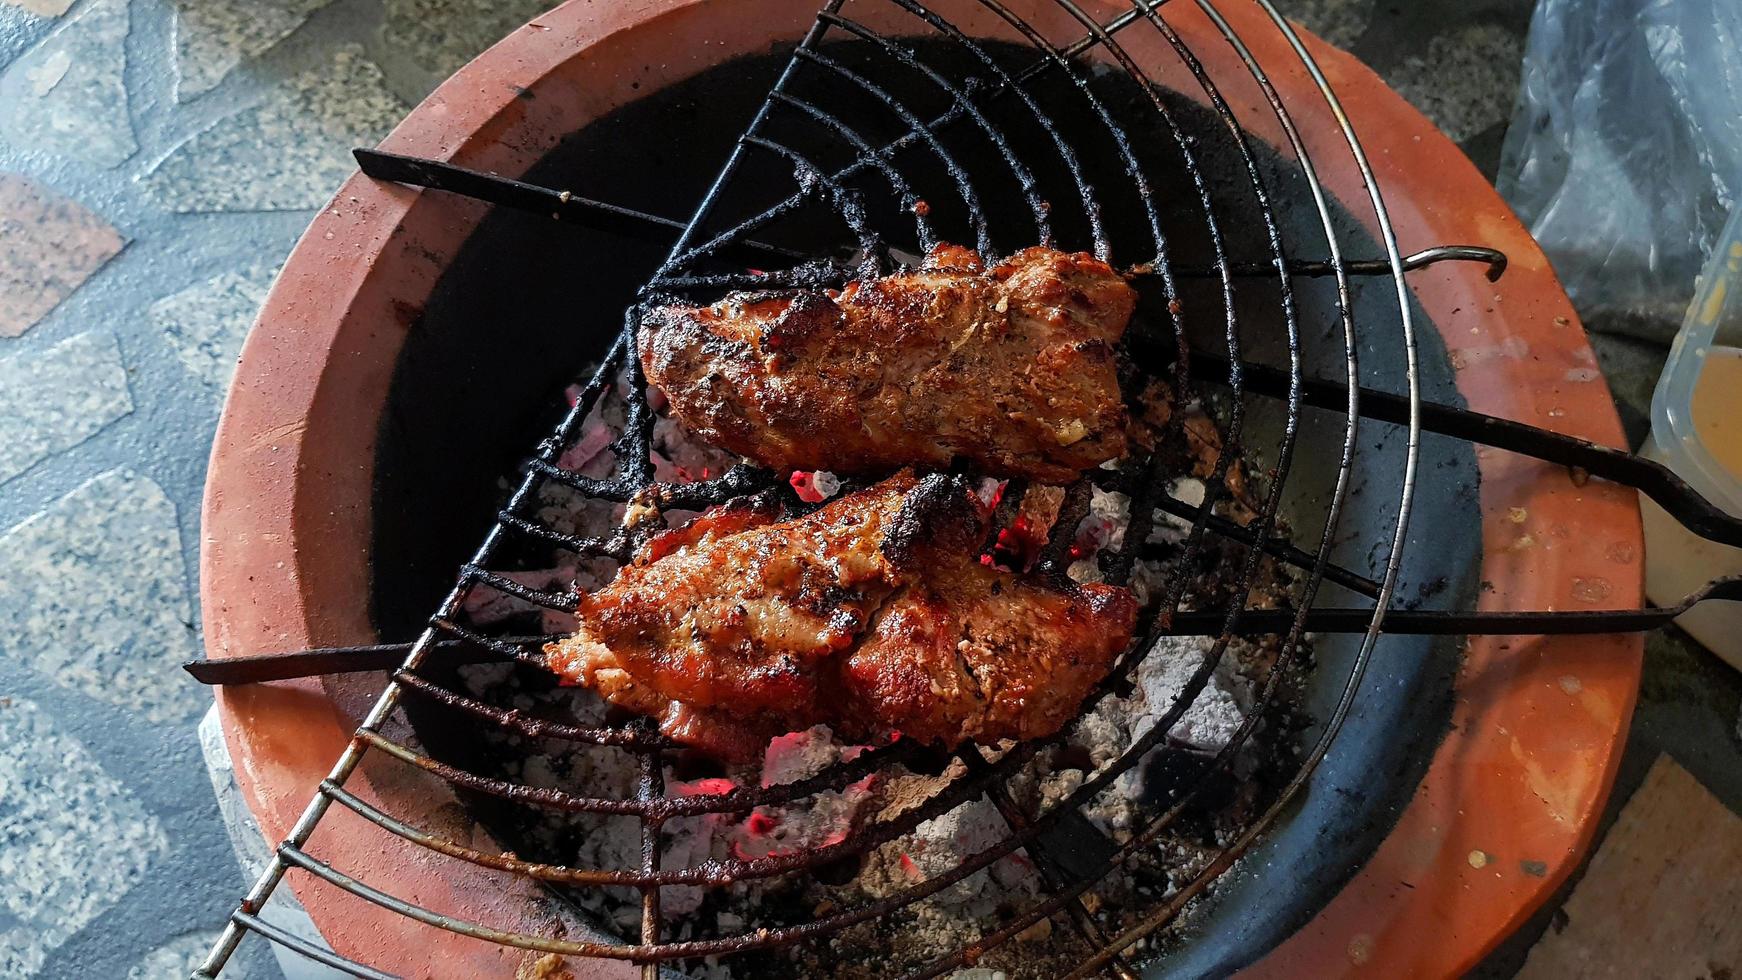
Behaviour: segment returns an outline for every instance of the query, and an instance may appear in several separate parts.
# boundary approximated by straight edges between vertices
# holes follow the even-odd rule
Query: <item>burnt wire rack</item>
[[[1424,431],[1523,454],[1639,489],[1700,535],[1742,546],[1742,528],[1657,464],[1587,442],[1423,399],[1406,272],[1443,261],[1482,262],[1499,278],[1506,256],[1478,245],[1444,245],[1404,255],[1362,145],[1318,64],[1269,0],[1253,0],[1314,85],[1347,150],[1334,165],[1358,168],[1383,257],[1349,257],[1298,121],[1247,44],[1211,0],[1191,0],[1236,54],[1279,126],[1329,253],[1325,262],[1291,258],[1253,142],[1209,72],[1170,21],[1169,0],[1135,0],[1115,17],[1098,19],[1072,0],[960,0],[1003,25],[1030,58],[1016,65],[922,0],[831,0],[823,7],[693,213],[683,221],[435,161],[358,150],[363,173],[669,244],[668,257],[624,316],[624,328],[557,428],[537,446],[495,523],[415,642],[229,659],[189,665],[207,683],[241,683],[348,670],[391,669],[388,683],[194,976],[214,978],[249,931],[356,977],[387,975],[291,936],[258,915],[293,869],[429,926],[533,951],[631,961],[652,978],[664,962],[774,948],[828,936],[923,900],[1020,849],[1030,855],[1045,887],[1038,900],[916,975],[946,975],[1046,918],[1061,915],[1089,949],[1073,975],[1136,976],[1131,947],[1167,926],[1270,827],[1324,757],[1353,702],[1380,633],[1503,634],[1644,630],[1663,624],[1699,600],[1742,598],[1742,582],[1717,581],[1676,608],[1577,612],[1444,612],[1393,608]],[[898,740],[797,783],[676,797],[665,794],[665,754],[676,747],[645,721],[593,728],[531,719],[440,685],[424,669],[440,662],[504,659],[538,663],[540,637],[491,636],[463,622],[461,607],[473,590],[489,590],[556,610],[573,610],[576,593],[530,588],[490,567],[516,538],[620,562],[661,525],[662,510],[695,510],[782,485],[776,475],[744,464],[700,482],[658,483],[650,458],[654,425],[631,329],[643,305],[749,289],[811,287],[889,270],[940,241],[971,243],[988,255],[1039,241],[1119,259],[1163,316],[1146,349],[1127,352],[1185,390],[1212,386],[1228,392],[1222,445],[1201,502],[1169,498],[1159,461],[1135,456],[1069,487],[1057,528],[1075,528],[1095,486],[1129,496],[1131,526],[1100,566],[1108,582],[1127,582],[1152,524],[1170,515],[1189,527],[1135,642],[1081,709],[1128,688],[1134,668],[1163,634],[1215,637],[1183,689],[1156,724],[1055,806],[1029,813],[1008,798],[1003,782],[1053,740],[1021,744],[995,757],[964,747],[962,774],[918,807],[872,822],[833,844],[783,855],[666,867],[659,834],[666,821],[704,814],[738,814],[842,786],[931,750]],[[1154,818],[1064,874],[1053,847],[1080,822],[1079,809],[1164,743],[1238,636],[1279,636],[1280,653],[1258,687],[1260,704],[1276,697],[1310,630],[1362,637],[1334,709],[1284,788],[1188,883],[1111,936],[1083,906],[1083,893],[1177,823],[1207,785],[1207,776],[1178,786]],[[384,724],[409,697],[524,735],[633,754],[640,772],[636,795],[618,800],[544,790],[539,801],[573,811],[633,816],[641,823],[641,863],[633,868],[577,868],[485,852],[404,822],[345,788],[366,753],[386,755],[472,791],[525,800],[524,787],[463,772],[384,734]],[[425,909],[312,856],[304,847],[334,804],[444,857],[564,886],[629,888],[641,893],[641,929],[634,941],[608,942],[509,932]],[[679,941],[668,936],[662,890],[810,873],[898,838],[923,822],[983,796],[996,804],[1009,833],[952,869],[890,895],[783,928]],[[1237,176],[1261,221],[1259,259],[1235,258],[1193,135],[1126,39],[1151,31],[1189,75],[1241,164]],[[1376,578],[1330,561],[1364,420],[1398,428],[1408,436],[1394,515]],[[1308,406],[1342,416],[1340,460],[1321,526],[1299,548],[1278,532],[1278,510]],[[1243,546],[1224,575],[1234,596],[1250,596],[1264,555],[1298,568],[1288,609],[1181,609],[1201,548],[1214,535]],[[1362,387],[1351,279],[1389,280],[1406,363],[1403,395]],[[1242,524],[1217,511],[1243,443],[1245,393],[1280,400],[1285,421],[1255,514]],[[1198,264],[1181,263],[1159,212],[1150,169],[1129,132],[1134,119],[1162,133],[1186,179],[1166,192],[1194,202]],[[1344,376],[1333,380],[1305,376],[1296,279],[1333,279]],[[615,384],[627,403],[614,476],[592,479],[558,465],[591,412]],[[552,484],[650,516],[593,537],[556,530],[535,516],[539,489]],[[1288,367],[1264,367],[1246,356],[1234,288],[1244,279],[1272,280]],[[1035,93],[1050,88],[1098,131],[1097,164],[1058,126]],[[835,245],[797,248],[779,233],[785,222],[831,216]],[[1093,70],[1115,70],[1136,84],[1147,104],[1111,106],[1091,78]],[[874,128],[836,104],[806,95],[805,79],[820,77],[853,94],[856,111],[882,117]],[[1068,42],[1046,37],[1022,7],[1062,11],[1078,30]],[[746,210],[730,191],[750,178],[791,189]],[[1263,715],[1254,710],[1204,771],[1229,766]],[[1314,598],[1327,579],[1370,601],[1364,607],[1320,608]],[[1104,217],[1111,206],[1139,215],[1137,239],[1114,242]],[[1197,349],[1188,338],[1188,315],[1217,319],[1218,349]],[[914,54],[913,35],[951,47],[956,72]],[[919,78],[936,96],[924,106],[892,90],[889,74]],[[984,200],[993,182],[1013,188],[1021,209],[991,209]],[[1040,134],[1041,160],[1008,137],[1014,124]],[[1188,280],[1220,298],[1208,311],[1185,303]],[[982,147],[972,167],[961,162],[963,132]],[[829,42],[851,41],[870,59],[847,60]],[[999,507],[1008,520],[1025,489],[1013,484]],[[872,28],[893,14],[907,26],[896,32]],[[1057,539],[1043,557],[1062,560]]]

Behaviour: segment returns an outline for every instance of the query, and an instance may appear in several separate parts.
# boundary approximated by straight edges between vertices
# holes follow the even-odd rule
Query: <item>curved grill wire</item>
[[[969,773],[924,804],[893,820],[881,821],[835,845],[776,858],[711,863],[697,868],[660,870],[657,842],[659,825],[670,817],[703,812],[738,812],[827,788],[838,788],[914,750],[898,742],[799,784],[770,791],[747,790],[681,799],[660,798],[657,754],[664,740],[646,728],[589,730],[541,725],[536,734],[627,746],[653,763],[643,768],[642,792],[636,800],[586,799],[555,791],[518,786],[461,772],[387,739],[377,731],[401,691],[438,698],[475,715],[489,716],[493,708],[431,684],[414,673],[423,652],[415,647],[394,682],[365,722],[357,740],[323,787],[306,818],[279,851],[272,880],[282,875],[285,865],[299,867],[364,898],[435,925],[533,949],[572,954],[616,957],[646,962],[676,957],[728,952],[793,942],[810,935],[833,931],[900,907],[939,891],[1020,847],[1029,847],[1052,895],[979,943],[935,964],[927,974],[932,976],[974,959],[980,950],[1009,938],[1029,924],[1064,907],[1080,910],[1075,898],[1101,875],[1092,875],[1069,887],[1050,870],[1037,845],[1039,836],[1065,813],[1086,802],[1144,757],[1166,734],[1205,685],[1237,627],[1239,603],[1235,603],[1222,632],[1173,705],[1155,725],[1119,758],[1094,774],[1069,799],[1036,816],[1023,813],[1002,793],[1001,780],[1034,755],[1039,745],[1022,746],[996,762],[987,762],[976,750],[963,755],[971,761]],[[842,181],[868,167],[880,171],[915,215],[917,238],[926,247],[937,240],[906,182],[888,160],[894,153],[876,151],[846,123],[783,92],[793,67],[803,61],[828,69],[888,107],[938,157],[955,182],[981,251],[994,251],[989,229],[972,180],[932,131],[966,115],[994,144],[1023,190],[1033,216],[1036,239],[1051,244],[1050,204],[1041,198],[1037,180],[976,105],[973,96],[923,64],[898,43],[838,13],[841,3],[826,8],[739,146],[759,147],[789,161],[801,183],[824,186],[831,205],[870,259],[880,243]],[[643,889],[645,914],[641,944],[597,944],[504,933],[415,908],[308,856],[300,847],[322,811],[335,800],[405,839],[445,854],[503,870],[517,871],[542,880],[579,884],[633,885]],[[901,894],[830,915],[804,926],[743,936],[679,943],[659,942],[658,889],[671,884],[715,884],[813,867],[897,838],[926,820],[985,793],[989,787],[995,790],[995,800],[1013,832],[998,845],[973,856],[952,872],[935,876]],[[634,871],[610,869],[574,869],[483,854],[402,823],[345,791],[341,785],[364,746],[373,747],[461,786],[539,805],[592,812],[638,814],[646,828],[643,867]],[[543,540],[587,554],[620,557],[628,551],[627,541],[579,540],[542,533],[523,515],[540,479],[558,480],[582,493],[623,502],[645,492],[652,482],[647,450],[651,448],[651,419],[643,399],[632,399],[618,458],[628,463],[616,481],[593,481],[562,471],[554,463],[619,367],[637,375],[633,332],[626,330],[553,438],[543,443],[524,481],[504,509],[504,521],[493,529],[476,558],[462,569],[461,582],[432,622],[420,645],[426,648],[439,631],[516,654],[521,650],[464,629],[452,620],[467,590],[481,586],[554,608],[572,610],[576,597],[529,589],[484,568],[500,537],[511,531],[538,534]],[[1115,59],[1130,76],[1141,83],[1178,150],[1202,207],[1201,213],[1221,282],[1229,366],[1228,386],[1240,391],[1242,353],[1230,267],[1205,177],[1187,137],[1162,98],[1162,91],[1112,35],[1122,25],[1100,25],[1074,3],[1060,2],[1086,28],[1087,37]],[[833,26],[874,44],[900,66],[923,73],[951,98],[951,110],[929,126],[878,84],[815,49],[827,27]],[[1122,684],[1171,616],[1191,578],[1193,556],[1210,529],[1211,511],[1226,488],[1226,473],[1239,452],[1243,421],[1238,398],[1232,400],[1223,444],[1203,501],[1192,513],[1183,559],[1175,563],[1160,609],[1168,610],[1121,662],[1091,700],[1091,704]],[[1300,374],[1298,329],[1287,262],[1265,188],[1245,142],[1244,132],[1201,65],[1155,10],[1134,5],[1133,13],[1152,22],[1193,74],[1239,146],[1253,194],[1262,212],[1283,301],[1284,321],[1289,334],[1291,376],[1298,380]],[[998,91],[1019,93],[1026,108],[1046,131],[1076,184],[1097,254],[1108,256],[1112,252],[1101,227],[1099,204],[1076,156],[1032,98],[981,47],[934,12],[912,0],[892,1],[950,38],[999,78]],[[1130,142],[1076,68],[1056,49],[1047,44],[1037,68],[1064,72],[1118,145],[1146,209],[1155,240],[1154,266],[1168,304],[1172,326],[1183,347],[1183,325],[1166,244],[1142,170],[1130,148]],[[760,135],[756,130],[775,104],[799,110],[851,144],[859,156],[852,168],[830,176],[797,150]],[[655,277],[654,288],[678,286],[670,274],[705,258],[715,250],[803,206],[802,193],[687,252],[684,243],[702,223],[714,195],[705,200],[660,276]],[[1298,384],[1290,390],[1288,422],[1278,456],[1277,471],[1250,536],[1260,542],[1268,541],[1291,459],[1300,404]],[[1137,522],[1149,521],[1150,503],[1163,474],[1128,465],[1123,486],[1133,497],[1132,515]],[[1197,794],[1202,782],[1179,798],[1170,809],[1110,858],[1104,873],[1172,823]],[[1338,261],[1340,253],[1321,190],[1311,181],[1337,271],[1346,339],[1353,336],[1347,308],[1347,281]],[[1100,952],[1098,961],[1113,961],[1131,940],[1124,936],[1111,945],[1079,910],[1072,920]],[[1337,511],[1332,509],[1299,609],[1310,607],[1312,589],[1323,572]],[[1273,695],[1299,641],[1300,617],[1263,687],[1265,700]],[[1124,548],[1112,563],[1115,577],[1128,576],[1134,554],[1146,536],[1147,527],[1129,527]],[[1350,410],[1346,422],[1345,456],[1333,505],[1341,504],[1359,415]],[[1248,595],[1263,550],[1250,547],[1238,575],[1237,595]],[[1040,35],[1016,13],[989,0],[986,5],[1040,47]],[[1217,758],[1217,764],[1227,763],[1261,715],[1255,711]],[[732,492],[753,488],[754,480],[741,474],[716,481]],[[692,486],[668,490],[698,501],[709,491]],[[1086,505],[1086,483],[1069,497],[1079,508]],[[1173,913],[1164,908],[1151,929],[1163,926]],[[1187,361],[1177,358],[1178,380],[1184,381]],[[1059,526],[1073,527],[1068,505]],[[1353,344],[1346,347],[1353,379]],[[1119,973],[1129,974],[1129,967],[1119,962]],[[239,933],[242,925],[234,923],[229,931]],[[736,150],[727,173],[738,160]],[[1395,559],[1387,567],[1394,573]]]
[[[853,0],[852,7],[887,5],[906,14],[914,30],[943,39],[980,73],[971,83],[952,79],[898,40],[843,12],[849,0],[829,0],[641,296],[646,304],[679,294],[813,284],[884,267],[892,249],[854,180],[874,173],[908,214],[920,249],[968,235],[983,253],[1054,239],[1080,222],[1090,240],[1055,243],[1114,257],[1101,210],[1109,198],[1091,182],[1082,158],[1029,90],[1036,81],[1057,81],[1112,148],[1120,167],[1096,174],[1141,202],[1148,238],[1138,271],[1164,302],[1174,349],[1149,360],[1170,364],[1176,392],[1190,391],[1193,363],[1217,369],[1202,380],[1229,388],[1223,440],[1201,503],[1168,498],[1160,462],[1134,458],[1070,487],[1056,527],[1070,530],[1087,507],[1092,483],[1130,496],[1130,526],[1102,567],[1109,581],[1127,581],[1158,511],[1190,522],[1179,554],[1134,643],[1081,709],[1128,688],[1133,670],[1160,637],[1170,631],[1208,535],[1244,544],[1215,641],[1164,715],[1116,759],[1094,771],[1068,799],[1028,813],[1004,792],[1007,779],[1065,736],[1018,745],[993,760],[971,745],[958,752],[964,773],[900,816],[873,821],[833,844],[787,854],[662,868],[659,830],[668,819],[714,813],[737,814],[843,787],[871,773],[923,758],[929,751],[899,740],[795,783],[681,797],[664,796],[662,752],[675,746],[643,719],[618,728],[566,725],[522,716],[444,687],[418,672],[434,648],[453,640],[536,663],[525,642],[483,635],[458,621],[465,597],[482,587],[556,610],[574,610],[577,594],[528,588],[487,568],[512,537],[534,540],[583,556],[624,560],[659,526],[650,521],[591,538],[557,531],[534,518],[540,486],[555,483],[597,500],[692,510],[776,485],[774,475],[745,465],[700,483],[657,483],[650,460],[653,421],[634,345],[638,307],[626,311],[623,330],[554,433],[541,442],[490,531],[227,928],[195,977],[215,977],[246,931],[253,931],[360,977],[382,974],[286,936],[255,916],[289,868],[298,868],[369,902],[437,927],[529,950],[634,961],[653,977],[662,961],[784,946],[827,935],[919,902],[1022,848],[1028,850],[1044,888],[1042,897],[983,936],[916,973],[935,977],[967,964],[1044,918],[1063,912],[1091,950],[1074,975],[1136,976],[1123,952],[1168,924],[1265,831],[1323,758],[1353,700],[1395,587],[1413,491],[1422,418],[1415,335],[1403,273],[1414,264],[1442,257],[1494,259],[1488,253],[1401,256],[1380,192],[1357,137],[1323,74],[1270,0],[1256,0],[1311,76],[1363,179],[1387,259],[1376,269],[1393,279],[1407,364],[1408,402],[1392,414],[1409,430],[1398,510],[1378,582],[1332,564],[1328,559],[1349,487],[1362,409],[1349,274],[1318,168],[1270,77],[1212,0],[1194,0],[1262,91],[1310,194],[1331,259],[1325,264],[1289,260],[1267,186],[1242,127],[1209,73],[1164,15],[1166,1],[1130,0],[1131,8],[1102,23],[1073,0],[1052,0],[1083,32],[1062,48],[1001,0],[966,0],[1010,27],[1038,56],[1016,71],[921,0]],[[1086,873],[1064,876],[1047,854],[1047,836],[1162,743],[1205,686],[1232,639],[1251,630],[1243,610],[1265,553],[1304,570],[1288,615],[1255,620],[1285,637],[1246,719],[1205,772],[1228,767],[1292,671],[1319,585],[1326,577],[1372,599],[1361,643],[1332,716],[1281,794],[1192,880],[1125,932],[1107,937],[1081,903],[1081,895],[1173,826],[1207,787],[1208,775],[1177,791],[1166,807]],[[504,931],[422,909],[312,857],[302,848],[334,802],[397,837],[451,858],[553,884],[640,889],[643,907],[638,942],[590,942]],[[684,941],[664,939],[660,890],[681,884],[706,886],[810,871],[897,839],[923,822],[985,795],[1010,830],[999,842],[895,894],[783,928]],[[394,758],[459,787],[534,807],[636,817],[642,826],[642,860],[635,868],[577,868],[485,853],[408,823],[345,790],[346,780],[369,750]],[[634,753],[640,766],[637,794],[627,799],[588,797],[480,776],[435,760],[382,734],[383,724],[406,695],[532,738]],[[1274,524],[1293,457],[1303,403],[1333,404],[1304,386],[1293,276],[1334,275],[1345,372],[1341,455],[1318,541],[1310,552],[1276,539]],[[1214,513],[1241,448],[1247,383],[1234,281],[1256,272],[1274,277],[1287,344],[1287,378],[1259,378],[1286,401],[1286,420],[1256,519],[1242,526]],[[1163,88],[1121,41],[1122,34],[1146,23],[1195,82],[1239,154],[1246,193],[1263,221],[1268,262],[1235,263],[1228,253],[1208,177]],[[1140,86],[1184,173],[1210,253],[1208,266],[1176,267],[1143,163],[1078,57],[1090,52]],[[856,271],[814,262],[756,275],[717,272],[726,253],[792,254],[750,237],[820,205],[833,212],[860,263]],[[563,469],[557,461],[620,373],[630,380],[616,476],[594,480]],[[1188,355],[1180,278],[1214,278],[1222,309],[1226,364]],[[850,87],[904,133],[882,145],[862,121],[792,91],[795,79],[820,75]],[[1012,100],[1045,137],[1066,180],[1050,189],[988,113]],[[779,175],[784,167],[798,187],[787,196],[713,231],[726,188],[749,172]],[[1029,232],[995,229],[978,189],[990,181],[1014,182],[1028,210]],[[960,208],[932,208],[923,198],[907,161],[917,153],[941,166]],[[880,80],[901,73],[929,84],[948,106],[928,119]],[[1003,173],[968,173],[947,141],[965,133],[992,147]],[[853,40],[874,56],[877,77],[818,48],[826,37]],[[801,123],[817,147],[797,146],[776,134],[779,124]],[[1013,480],[999,509],[1010,517],[1025,488]],[[845,148],[853,161],[830,172],[821,155]],[[1063,544],[1053,541],[1042,560],[1059,563]]]

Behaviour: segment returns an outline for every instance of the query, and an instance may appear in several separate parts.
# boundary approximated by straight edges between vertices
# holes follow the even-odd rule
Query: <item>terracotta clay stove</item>
[[[407,408],[408,390],[465,399],[512,383],[525,389],[480,431],[532,433],[553,392],[604,345],[636,282],[593,281],[611,235],[519,222],[528,250],[460,284],[444,279],[494,216],[482,202],[356,176],[340,189],[292,254],[247,342],[214,448],[204,512],[203,609],[211,658],[408,639],[430,609],[483,526],[436,527],[421,545],[382,509],[420,500],[414,475],[455,470],[476,487],[421,486],[424,492],[473,496],[416,513],[434,524],[488,516],[493,482],[527,446],[456,447],[439,466],[407,459],[454,410]],[[1256,976],[1455,975],[1470,967],[1555,891],[1587,845],[1619,758],[1640,672],[1639,635],[1384,637],[1368,668],[1380,681],[1363,689],[1322,767],[1217,902],[1234,912],[1210,914],[1164,966],[1191,973],[1243,967]],[[682,219],[700,189],[633,180],[687,152],[680,120],[727,115],[721,134],[740,132],[757,102],[709,96],[737,63],[760,91],[818,20],[815,0],[571,0],[506,38],[444,84],[383,142],[381,150],[559,187]],[[1424,396],[1608,445],[1622,443],[1617,417],[1570,305],[1531,238],[1453,144],[1353,58],[1300,35],[1359,136],[1402,252],[1466,241],[1498,250],[1510,261],[1496,282],[1478,262],[1435,262],[1409,274]],[[1426,436],[1399,595],[1430,608],[1494,611],[1634,608],[1642,602],[1641,540],[1634,492],[1533,458]],[[1344,262],[1384,255],[1386,228],[1316,79],[1262,6],[1229,0],[1225,8],[1176,2],[1153,8],[1181,43],[1115,2],[1017,5],[1039,33],[1059,43],[1085,34],[1082,20],[1119,25],[1122,50],[1157,81],[1208,141],[1217,123],[1192,67],[1214,80],[1285,203],[1287,245],[1321,256],[1326,239],[1290,145],[1307,150],[1345,243]],[[228,686],[217,700],[242,788],[269,844],[291,837],[312,793],[347,747],[380,677]],[[548,935],[560,927],[532,881],[420,848],[335,805],[305,846],[323,862],[389,896],[499,930]],[[410,976],[511,976],[541,956],[422,922],[293,870],[286,879],[334,949],[347,959]],[[350,794],[414,827],[487,850],[492,846],[444,782],[375,752],[344,783]],[[1363,330],[1363,384],[1405,390],[1399,314],[1388,265],[1350,293]],[[565,140],[598,121],[631,127],[635,104],[672,89],[664,156],[625,160],[559,152]],[[1335,284],[1322,270],[1300,274],[1303,332],[1323,333],[1307,375],[1341,377]],[[1373,528],[1395,520],[1402,430],[1360,448],[1376,460],[1348,507]],[[570,291],[581,340],[515,318],[521,262]],[[898,36],[926,31],[903,4],[855,0],[844,8],[857,21]],[[949,19],[970,37],[1016,37],[990,4],[953,3]],[[534,349],[542,363],[502,366],[483,354],[476,374],[463,370],[469,345]],[[570,957],[562,964],[579,976],[634,976],[631,962]],[[1320,644],[1320,670],[1355,662],[1360,636]],[[1297,126],[1285,131],[1242,56],[1254,59]],[[1344,790],[1369,766],[1387,767],[1368,802],[1347,802]],[[433,586],[383,598],[395,562]],[[1285,879],[1295,891],[1286,913],[1254,914]],[[1252,357],[1286,364],[1275,335],[1253,339]],[[1418,731],[1388,741],[1381,728],[1411,714]],[[1103,47],[1086,46],[1086,63],[1119,69]],[[462,333],[440,323],[496,308]],[[1334,713],[1334,684],[1321,693],[1321,716]],[[1193,265],[1189,242],[1172,259]]]

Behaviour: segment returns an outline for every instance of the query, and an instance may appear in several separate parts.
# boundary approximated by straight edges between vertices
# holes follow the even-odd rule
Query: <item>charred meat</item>
[[[907,465],[938,469],[962,459],[993,475],[1062,483],[1126,451],[1126,411],[1118,385],[1113,351],[1133,312],[1136,293],[1116,271],[1092,255],[1029,247],[988,269],[973,250],[943,244],[915,271],[849,283],[844,289],[780,294],[735,294],[710,307],[667,306],[647,313],[638,326],[639,354],[647,379],[667,396],[673,414],[707,441],[775,469],[879,475]]]
[[[874,487],[839,498],[810,515],[782,521],[771,504],[750,500],[727,505],[650,541],[612,583],[582,600],[576,633],[545,648],[550,667],[620,706],[657,718],[668,736],[727,757],[752,757],[772,736],[826,722],[847,739],[872,740],[897,734],[942,745],[1046,736],[1060,729],[1131,638],[1138,608],[1127,589],[1012,574],[980,563],[978,550],[987,530],[988,514],[962,478],[937,475],[921,478],[906,469]]]

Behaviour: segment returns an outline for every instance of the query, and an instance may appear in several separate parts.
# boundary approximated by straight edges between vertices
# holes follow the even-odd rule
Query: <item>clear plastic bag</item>
[[[1523,66],[1519,103],[1505,143],[1497,186],[1545,249],[1583,317],[1592,324],[1667,341],[1680,324],[1704,260],[1742,191],[1742,0],[1541,0],[1533,20]]]

